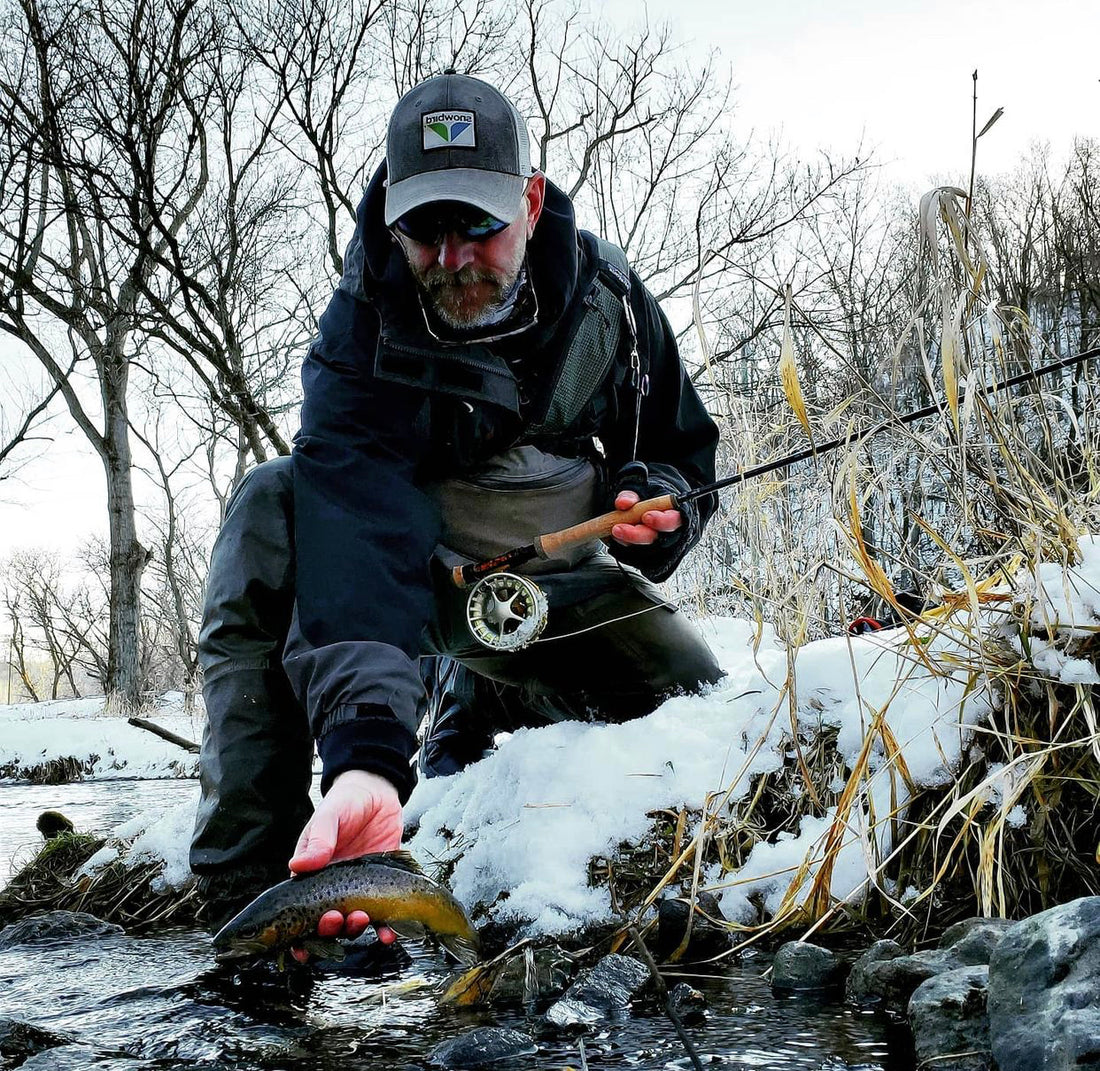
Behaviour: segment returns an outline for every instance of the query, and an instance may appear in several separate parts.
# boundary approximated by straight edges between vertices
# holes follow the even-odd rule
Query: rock
[[[0,933],[0,949],[38,941],[97,937],[123,933],[123,927],[107,922],[87,913],[57,910],[31,915],[7,926]]]
[[[781,946],[776,954],[772,967],[772,988],[774,992],[819,990],[834,988],[842,983],[844,975],[844,965],[832,951],[807,942],[791,941]]]
[[[428,1055],[429,1062],[443,1068],[466,1069],[481,1068],[502,1060],[536,1053],[539,1047],[530,1036],[517,1030],[497,1027],[483,1027],[475,1029],[435,1046]]]
[[[667,960],[680,945],[687,930],[689,914],[691,914],[691,939],[680,961],[687,962],[710,958],[728,950],[732,945],[732,938],[729,930],[710,919],[724,920],[716,898],[711,893],[701,892],[696,899],[697,909],[692,915],[689,900],[677,898],[666,898],[658,903],[658,927],[655,945],[655,955],[658,960]]]
[[[72,821],[59,811],[53,810],[48,810],[40,813],[36,821],[36,827],[46,841],[65,833],[71,833],[75,830]]]
[[[1015,924],[1006,932],[993,953],[990,964],[988,1001],[992,1052],[1000,1071],[1097,1071],[1100,1067],[1100,912],[1100,897],[1087,897],[1050,909]]]
[[[686,982],[679,982],[670,991],[668,997],[669,1006],[679,1017],[682,1023],[697,1023],[702,1021],[706,1018],[707,1003],[705,995]]]
[[[853,965],[846,984],[845,999],[850,1003],[861,1006],[880,1006],[900,1014],[905,1012],[910,998],[918,986],[929,978],[963,965],[952,957],[951,950],[937,949],[908,954],[893,940],[881,940],[872,945]]]
[[[973,965],[988,964],[993,950],[1010,927],[1015,924],[1010,920],[1002,919],[970,918],[961,921],[948,928],[942,936],[939,945],[941,949],[950,949],[954,958],[962,965]]]
[[[539,1002],[562,993],[568,981],[571,963],[568,957],[557,947],[533,949],[528,945],[521,955],[516,955],[505,964],[493,981],[488,1001],[493,1004],[530,1004]]]
[[[610,954],[602,959],[592,968],[582,974],[561,999],[552,1005],[545,1016],[547,1022],[558,1027],[586,1027],[603,1021],[624,1018],[629,1013],[630,1001],[642,988],[650,977],[648,967],[637,960],[618,954]]]
[[[9,1061],[13,1064],[21,1058],[25,1058],[48,1049],[69,1044],[69,1039],[15,1019],[0,1018],[0,1057],[5,1057],[5,1063]]]
[[[917,986],[908,1004],[908,1016],[913,1032],[918,1067],[933,1067],[940,1071],[990,1071],[992,1064],[987,1003],[988,965],[958,967],[932,977]]]

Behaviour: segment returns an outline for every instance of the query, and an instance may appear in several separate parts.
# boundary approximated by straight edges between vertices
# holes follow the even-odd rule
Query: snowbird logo
[[[465,111],[447,111],[431,113],[423,115],[423,150],[463,147],[476,148],[475,116],[473,112]]]

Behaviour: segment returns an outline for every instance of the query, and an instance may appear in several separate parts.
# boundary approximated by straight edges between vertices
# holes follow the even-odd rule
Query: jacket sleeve
[[[419,488],[415,478],[427,445],[414,431],[424,396],[410,389],[379,384],[369,373],[376,342],[376,318],[369,306],[338,289],[320,322],[320,332],[304,361],[301,427],[293,449],[295,509],[296,611],[284,655],[284,667],[309,717],[323,765],[322,792],[345,769],[363,769],[382,774],[394,783],[404,801],[415,780],[408,764],[416,745],[417,709],[423,694],[417,667],[420,635],[432,609],[429,558],[438,541],[439,521],[436,506]]]
[[[619,490],[634,489],[644,496],[688,491],[714,481],[718,428],[701,401],[680,358],[674,334],[657,302],[636,275],[632,273],[631,304],[637,328],[643,370],[648,376],[648,393],[642,396],[636,458],[632,456],[636,416],[634,390],[625,390],[609,452],[612,500]],[[661,581],[671,575],[687,552],[699,541],[704,527],[717,506],[717,496],[712,494],[680,506],[685,521],[678,531],[662,535],[653,545],[628,548],[612,541],[611,553],[620,560],[635,567],[652,580]],[[628,464],[635,460],[643,462],[647,471],[644,487],[637,483],[638,469]]]

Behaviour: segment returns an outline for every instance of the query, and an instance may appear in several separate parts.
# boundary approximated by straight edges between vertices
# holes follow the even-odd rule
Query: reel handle
[[[640,501],[629,510],[614,510],[597,517],[562,530],[537,537],[534,544],[539,556],[544,559],[553,557],[558,552],[595,539],[605,539],[609,537],[614,526],[621,523],[640,524],[645,513],[652,511],[662,511],[676,508],[676,497],[671,493],[654,498]]]

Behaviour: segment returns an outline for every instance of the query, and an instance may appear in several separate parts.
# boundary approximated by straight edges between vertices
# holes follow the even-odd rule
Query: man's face
[[[431,244],[416,240],[395,228],[393,232],[405,255],[412,273],[440,320],[454,329],[476,328],[488,323],[515,282],[523,263],[526,247],[542,209],[545,187],[544,175],[536,174],[528,181],[517,216],[511,224],[492,236],[481,239],[470,238],[455,231],[443,232]]]

